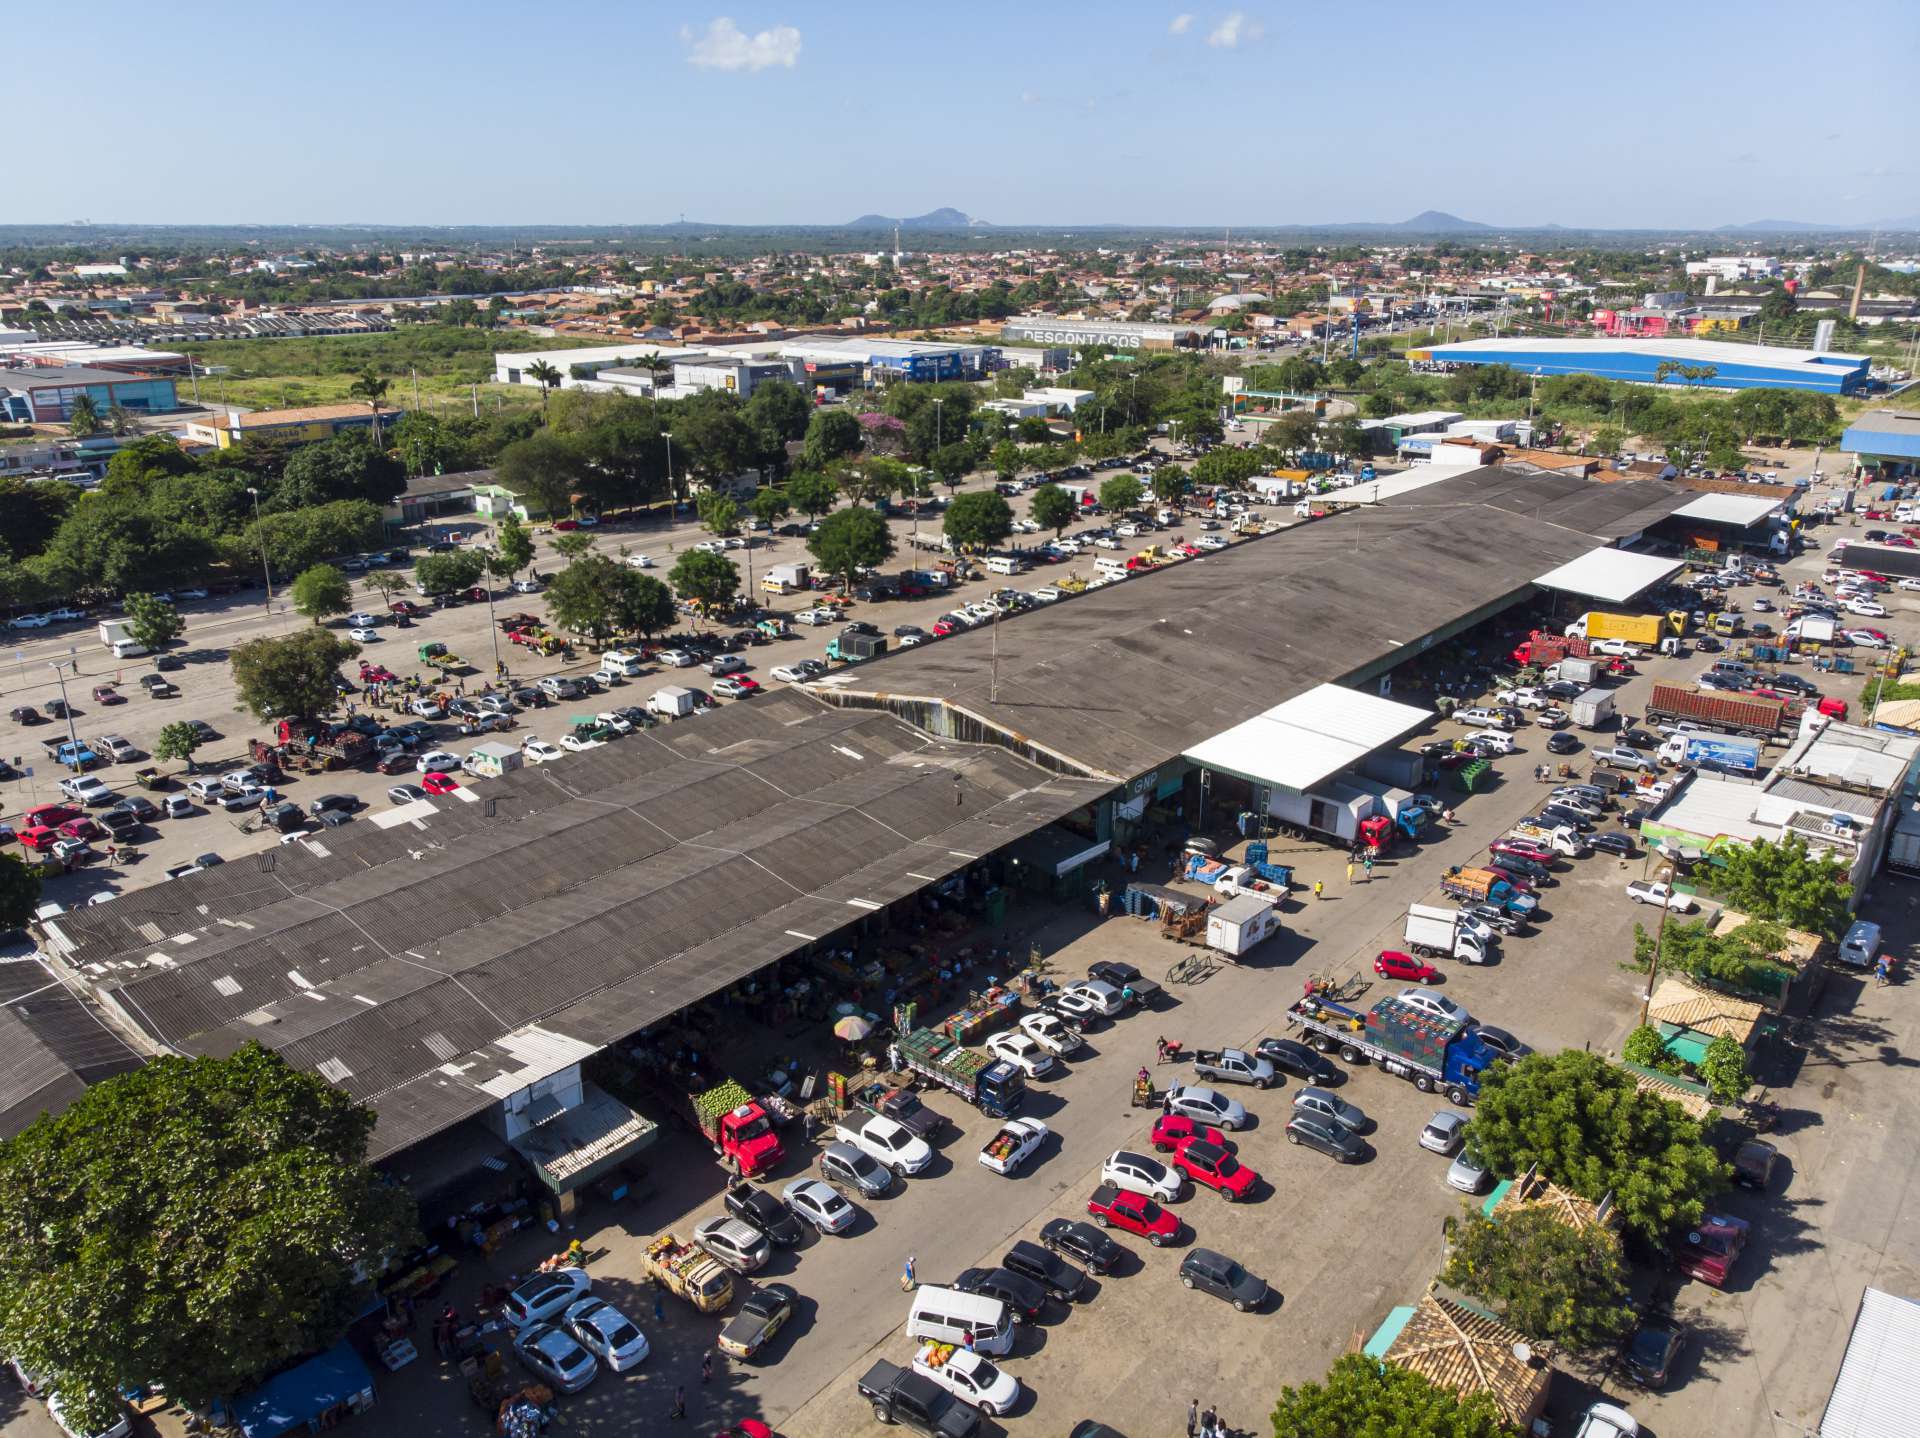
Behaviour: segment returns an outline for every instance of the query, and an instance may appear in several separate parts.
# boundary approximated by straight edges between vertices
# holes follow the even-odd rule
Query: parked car
[[[1087,1283],[1087,1272],[1064,1261],[1048,1248],[1028,1240],[1017,1240],[1003,1257],[1002,1267],[1012,1273],[1038,1285],[1050,1295],[1072,1303],[1082,1295]]]
[[[1181,1176],[1157,1160],[1126,1150],[1120,1150],[1113,1153],[1102,1167],[1101,1183],[1167,1202],[1177,1201],[1185,1188]]]
[[[1485,1184],[1488,1174],[1482,1165],[1463,1150],[1455,1156],[1446,1173],[1446,1181],[1449,1186],[1464,1193],[1477,1194]]]
[[[1450,998],[1422,989],[1407,989],[1396,996],[1402,1004],[1438,1019],[1467,1023],[1471,1021],[1471,1015],[1463,1006]]]
[[[819,1178],[802,1178],[789,1183],[782,1191],[783,1200],[801,1220],[812,1225],[822,1234],[842,1232],[855,1221],[858,1212],[851,1203]]]
[[[1064,1056],[1076,1051],[1085,1043],[1078,1032],[1064,1023],[1058,1016],[1045,1012],[1024,1014],[1019,1023],[1019,1029],[1051,1054]]]
[[[990,1053],[1015,1065],[1029,1078],[1042,1078],[1052,1073],[1056,1066],[1056,1060],[1048,1048],[1030,1034],[1020,1030],[997,1032],[987,1040],[986,1047]]]
[[[794,1215],[773,1193],[743,1180],[729,1184],[722,1198],[727,1212],[758,1229],[775,1247],[792,1247],[800,1241],[802,1230]]]
[[[1210,1088],[1193,1085],[1178,1085],[1169,1089],[1164,1100],[1166,1112],[1182,1115],[1229,1130],[1238,1130],[1246,1125],[1248,1116],[1245,1107],[1238,1101]]]
[[[1293,1095],[1292,1106],[1296,1115],[1305,1114],[1337,1124],[1351,1133],[1359,1133],[1371,1123],[1368,1117],[1361,1109],[1326,1090],[1310,1086],[1299,1090]]]
[[[564,1324],[575,1339],[615,1372],[627,1371],[646,1359],[650,1350],[646,1338],[636,1324],[603,1298],[590,1297],[571,1304],[565,1311]]]
[[[1685,1346],[1686,1330],[1668,1317],[1649,1317],[1641,1320],[1628,1340],[1623,1355],[1623,1367],[1628,1379],[1639,1386],[1655,1390],[1663,1389],[1671,1377],[1675,1363]]]
[[[873,1157],[847,1142],[828,1143],[819,1156],[819,1168],[826,1178],[849,1184],[867,1197],[886,1195],[894,1183],[894,1173]]]
[[[590,1293],[591,1279],[585,1270],[575,1267],[555,1269],[527,1280],[512,1291],[502,1305],[502,1316],[512,1325],[519,1328],[553,1319],[562,1314],[569,1306]]]
[[[1089,1198],[1087,1208],[1095,1223],[1102,1228],[1113,1226],[1146,1237],[1151,1246],[1160,1247],[1176,1239],[1182,1227],[1179,1220],[1146,1195],[1103,1183]]]
[[[1212,1188],[1229,1203],[1252,1196],[1261,1179],[1257,1172],[1245,1166],[1222,1144],[1195,1138],[1181,1143],[1174,1152],[1171,1165],[1198,1185]]]
[[[1467,1120],[1464,1116],[1456,1112],[1443,1110],[1435,1114],[1422,1129],[1419,1138],[1420,1147],[1442,1155],[1451,1155],[1462,1141]]]
[[[1693,912],[1697,906],[1693,896],[1674,890],[1669,883],[1636,879],[1626,885],[1625,892],[1630,899],[1637,903],[1664,907],[1671,911],[1685,914]]]
[[[765,1346],[783,1327],[795,1310],[798,1293],[784,1282],[750,1287],[739,1309],[722,1330],[717,1340],[720,1351],[738,1359],[755,1360]]]
[[[1316,1148],[1342,1162],[1355,1162],[1364,1156],[1366,1146],[1341,1124],[1313,1113],[1296,1112],[1286,1125],[1285,1133],[1289,1143]]]
[[[965,1269],[953,1279],[951,1286],[959,1291],[994,1298],[1005,1304],[1017,1325],[1037,1320],[1045,1304],[1047,1295],[1045,1288],[1039,1283],[1003,1268],[974,1267]]]
[[[1163,1114],[1154,1124],[1150,1132],[1150,1142],[1156,1152],[1171,1153],[1189,1140],[1200,1139],[1223,1148],[1229,1147],[1223,1130],[1201,1124],[1183,1114]]]
[[[1043,1225],[1039,1239],[1043,1247],[1085,1266],[1086,1270],[1095,1275],[1106,1275],[1123,1254],[1122,1248],[1097,1227],[1082,1220],[1055,1218]]]
[[[1247,1272],[1239,1262],[1208,1248],[1194,1248],[1185,1255],[1179,1269],[1181,1281],[1185,1287],[1206,1292],[1229,1302],[1237,1312],[1248,1312],[1261,1306],[1267,1300],[1269,1289],[1265,1281]]]
[[[553,1388],[564,1393],[581,1392],[598,1374],[598,1360],[565,1328],[549,1323],[535,1323],[521,1330],[513,1340],[514,1351],[523,1364]]]
[[[1344,1080],[1345,1072],[1306,1044],[1290,1038],[1267,1037],[1261,1040],[1255,1050],[1259,1056],[1266,1058],[1279,1070],[1322,1086],[1336,1085]]]
[[[771,1244],[764,1234],[741,1219],[724,1215],[706,1219],[695,1225],[692,1242],[738,1273],[748,1274],[763,1266],[771,1255]]]
[[[1432,965],[1403,952],[1388,950],[1378,954],[1373,966],[1377,975],[1394,980],[1415,982],[1424,985],[1443,981],[1444,975]]]

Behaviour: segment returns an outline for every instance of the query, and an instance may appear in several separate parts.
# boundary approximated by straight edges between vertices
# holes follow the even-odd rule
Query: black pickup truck
[[[1089,966],[1089,977],[1111,984],[1125,995],[1130,994],[1133,1005],[1143,1009],[1156,1007],[1163,992],[1161,985],[1145,977],[1132,965],[1111,961],[1098,961]]]
[[[980,1415],[953,1397],[929,1379],[885,1361],[877,1361],[857,1383],[858,1391],[872,1403],[875,1418],[884,1423],[904,1425],[930,1438],[971,1438],[980,1431]]]
[[[946,1125],[945,1117],[928,1107],[910,1089],[874,1081],[854,1091],[851,1095],[852,1102],[861,1109],[897,1122],[915,1137],[932,1142]]]

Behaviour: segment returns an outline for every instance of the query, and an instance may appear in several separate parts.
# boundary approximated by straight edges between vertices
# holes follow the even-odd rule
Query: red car
[[[50,853],[55,842],[65,837],[58,830],[42,826],[19,829],[17,837],[23,848],[35,853]]]
[[[1542,845],[1525,840],[1496,840],[1488,845],[1488,852],[1494,855],[1510,855],[1517,858],[1522,858],[1548,866],[1554,863],[1554,854]]]
[[[1222,1144],[1196,1138],[1183,1142],[1171,1158],[1171,1167],[1190,1176],[1197,1184],[1212,1187],[1228,1203],[1250,1196],[1259,1182],[1259,1174],[1243,1165]]]
[[[359,667],[359,674],[362,681],[368,683],[388,683],[397,681],[395,673],[384,666],[362,660]]]
[[[1376,958],[1373,967],[1377,975],[1394,980],[1414,982],[1424,985],[1440,981],[1444,977],[1438,969],[1403,952],[1395,951],[1382,951]]]
[[[1724,1287],[1731,1271],[1743,1250],[1751,1229],[1747,1220],[1723,1215],[1706,1215],[1684,1238],[1674,1243],[1671,1252],[1671,1260],[1676,1268],[1690,1276],[1715,1287]]]
[[[1185,557],[1192,558],[1199,557],[1206,552],[1197,545],[1189,542],[1178,545],[1175,551]]]
[[[66,821],[59,826],[59,834],[65,837],[88,841],[103,838],[105,831],[92,819],[84,816]]]
[[[426,792],[432,795],[446,795],[457,791],[461,786],[447,774],[436,772],[424,774],[418,781]]]
[[[62,823],[84,816],[81,809],[57,803],[49,803],[31,808],[24,813],[22,829],[36,827],[56,827]]]
[[[579,521],[571,518],[567,518],[554,522],[552,528],[557,531],[575,531],[581,527]]]
[[[1146,1237],[1152,1246],[1159,1247],[1175,1239],[1180,1231],[1180,1221],[1144,1195],[1118,1189],[1111,1185],[1101,1185],[1088,1200],[1087,1209],[1096,1224],[1103,1228],[1113,1226]]]
[[[416,764],[414,756],[402,750],[398,750],[378,760],[374,767],[378,773],[390,776],[414,771]]]
[[[1185,1142],[1200,1139],[1220,1147],[1226,1147],[1225,1137],[1219,1129],[1197,1123],[1186,1115],[1166,1114],[1156,1120],[1151,1131],[1150,1140],[1156,1152],[1171,1153]]]
[[[947,637],[958,631],[960,627],[956,622],[946,619],[940,619],[933,624],[931,631],[935,637]]]

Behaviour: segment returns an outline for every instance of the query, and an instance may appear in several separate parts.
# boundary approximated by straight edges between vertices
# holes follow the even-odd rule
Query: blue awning
[[[372,1401],[373,1374],[349,1344],[343,1341],[329,1351],[283,1373],[234,1405],[233,1414],[246,1438],[275,1438],[304,1427],[331,1408],[357,1399],[361,1407]]]

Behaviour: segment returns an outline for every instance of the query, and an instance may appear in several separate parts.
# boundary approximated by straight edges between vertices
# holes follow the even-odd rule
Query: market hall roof
[[[940,742],[884,714],[839,712],[784,692],[633,736],[554,765],[532,766],[436,802],[380,811],[343,829],[126,895],[53,921],[53,943],[109,1003],[159,1042],[185,1053],[225,1054],[254,1038],[368,1103],[378,1112],[373,1154],[381,1157],[483,1110],[509,1093],[675,1012],[1107,793],[1110,785],[1051,775],[1002,750]]]
[[[989,736],[1064,772],[1132,779],[1318,685],[1340,681],[1459,620],[1524,593],[1537,575],[1645,527],[1694,496],[1653,480],[1606,483],[1493,465],[1382,502],[1312,521],[1055,603],[1012,620],[882,656],[808,686],[835,704],[884,707],[925,727],[967,739]]]

